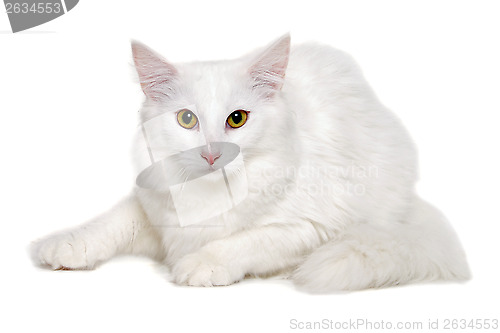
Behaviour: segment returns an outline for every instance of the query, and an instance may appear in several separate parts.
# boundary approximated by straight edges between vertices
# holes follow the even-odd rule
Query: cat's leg
[[[299,267],[295,272],[293,278],[295,282],[301,289],[311,292],[331,292],[343,290],[357,290],[369,288],[375,288],[421,281],[444,280],[467,280],[470,275],[464,252],[456,235],[443,216],[435,208],[419,199],[417,199],[406,221],[402,222],[395,221],[391,224],[380,226],[365,224],[357,224],[348,228],[343,236],[336,240],[327,243],[311,254]]]
[[[157,235],[151,227],[137,199],[133,195],[124,199],[109,211],[78,227],[56,233],[34,242],[31,246],[31,254],[35,263],[55,269],[91,269],[98,263],[109,259],[117,254],[126,253],[133,253],[156,256],[160,253],[160,241]]]
[[[185,284],[195,286],[205,286],[228,285],[240,280],[246,275],[265,275],[277,272],[295,266],[302,260],[305,255],[325,241],[311,223],[303,222],[295,224],[272,224],[257,228],[238,232],[226,238],[210,242],[196,252],[186,255],[173,265],[172,272],[174,281],[179,284]]]

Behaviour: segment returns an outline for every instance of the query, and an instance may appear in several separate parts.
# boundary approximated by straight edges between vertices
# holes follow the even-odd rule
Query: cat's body
[[[137,187],[132,195],[112,210],[80,228],[58,234],[37,242],[32,249],[35,259],[54,268],[88,268],[119,253],[140,253],[158,258],[171,267],[173,278],[177,283],[206,286],[231,284],[247,275],[265,276],[283,272],[289,273],[298,284],[311,291],[349,290],[436,279],[468,279],[469,273],[464,254],[456,236],[440,213],[418,198],[414,190],[417,174],[416,152],[408,135],[396,117],[379,102],[348,55],[325,46],[306,44],[289,49],[289,37],[284,37],[265,50],[238,60],[171,66],[142,45],[134,44],[134,59],[147,100],[141,113],[142,121],[152,119],[165,110],[172,116],[156,136],[166,143],[165,156],[212,142],[234,142],[241,147],[248,184],[248,196],[239,205],[198,225],[180,227],[177,213],[170,194]],[[193,129],[182,128],[175,121],[176,111],[195,104],[198,123]],[[225,122],[233,110],[248,110],[248,121],[240,128],[229,128]],[[210,168],[219,156],[209,153],[185,168]],[[241,172],[228,166],[226,173]]]

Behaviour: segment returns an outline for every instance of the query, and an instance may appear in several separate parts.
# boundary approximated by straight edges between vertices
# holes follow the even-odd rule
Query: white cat
[[[350,56],[327,46],[306,44],[290,48],[290,38],[287,34],[266,48],[236,60],[172,65],[140,43],[132,43],[133,58],[146,99],[140,115],[143,128],[149,120],[159,119],[147,134],[166,158],[202,146],[194,158],[176,160],[180,170],[187,175],[179,190],[184,191],[189,174],[214,174],[210,181],[201,176],[198,184],[209,184],[210,190],[194,187],[192,213],[212,207],[213,198],[220,194],[215,184],[222,184],[220,170],[224,166],[224,178],[243,179],[247,190],[241,202],[198,223],[182,226],[179,210],[171,192],[137,186],[132,194],[106,213],[79,227],[52,235],[33,244],[32,254],[36,262],[57,269],[87,269],[118,254],[131,253],[147,255],[160,260],[170,267],[175,283],[196,286],[228,285],[249,276],[287,275],[304,290],[318,292],[382,287],[419,281],[468,279],[470,275],[464,252],[455,233],[440,212],[416,196],[417,160],[414,145],[398,119],[379,102]],[[214,143],[233,142],[241,151],[244,166],[217,165],[228,153]],[[137,153],[135,160],[137,166],[152,164]],[[149,180],[153,185],[163,182],[152,174]],[[137,148],[144,142],[144,137],[135,139]]]

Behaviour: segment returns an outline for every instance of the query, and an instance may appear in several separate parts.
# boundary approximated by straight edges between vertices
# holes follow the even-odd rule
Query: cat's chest
[[[165,194],[151,193],[146,191],[138,190],[137,194],[148,218],[150,224],[156,231],[161,238],[167,256],[167,260],[173,260],[186,254],[195,251],[207,243],[213,240],[224,238],[241,229],[244,225],[248,225],[252,219],[249,214],[242,214],[238,209],[232,209],[212,217],[204,219],[196,214],[192,214],[196,219],[191,221],[182,216],[169,195]]]

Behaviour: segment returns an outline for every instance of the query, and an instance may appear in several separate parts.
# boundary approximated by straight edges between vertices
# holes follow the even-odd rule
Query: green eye
[[[238,128],[242,126],[246,123],[248,115],[248,112],[243,110],[237,110],[233,112],[232,112],[227,119],[227,123],[230,127],[234,128]]]
[[[193,112],[187,109],[183,109],[177,113],[177,120],[180,126],[187,129],[191,129],[195,127],[197,125],[198,121],[197,117],[195,116]]]

